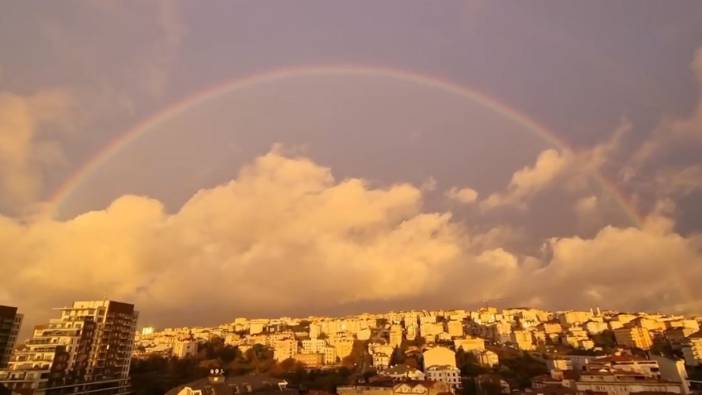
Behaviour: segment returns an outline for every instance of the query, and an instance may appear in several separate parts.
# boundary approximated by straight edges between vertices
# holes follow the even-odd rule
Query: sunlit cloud
[[[471,188],[467,187],[460,188],[452,187],[446,193],[446,197],[456,202],[464,204],[471,204],[476,202],[478,198],[478,192]]]
[[[54,166],[65,162],[61,146],[57,142],[57,131],[64,130],[73,123],[72,113],[74,102],[68,94],[59,90],[45,90],[29,96],[23,96],[7,92],[0,92],[0,213],[9,213],[18,214],[29,204],[37,201],[40,197],[43,185],[42,169],[46,166]]]
[[[605,227],[594,238],[564,237],[549,239],[544,257],[534,257],[501,247],[517,231],[503,226],[476,234],[446,212],[428,212],[422,207],[423,191],[409,183],[372,188],[362,179],[335,180],[330,170],[303,157],[289,157],[277,148],[244,167],[233,181],[195,193],[177,212],[166,212],[162,203],[147,197],[123,196],[103,210],[89,212],[64,221],[42,219],[25,225],[5,216],[0,222],[0,257],[9,276],[0,302],[20,301],[29,314],[40,313],[60,300],[104,296],[133,301],[151,318],[177,311],[181,314],[211,302],[211,316],[224,319],[244,305],[253,311],[303,313],[339,304],[417,299],[427,302],[450,299],[473,304],[488,300],[516,301],[536,298],[549,307],[566,303],[581,306],[594,302],[592,288],[614,302],[620,308],[660,308],[664,301],[650,298],[640,287],[643,282],[653,291],[666,293],[665,303],[682,309],[692,307],[689,293],[676,290],[684,272],[686,281],[702,280],[700,251],[691,240],[673,232],[663,206],[642,229]],[[663,260],[673,270],[662,276],[658,267]]]

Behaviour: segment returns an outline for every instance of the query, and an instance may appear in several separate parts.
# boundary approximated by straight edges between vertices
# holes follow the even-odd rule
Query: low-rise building
[[[425,369],[426,380],[442,382],[450,385],[455,388],[461,387],[461,376],[460,371],[457,367],[448,365],[440,366],[435,365]]]
[[[277,340],[274,345],[274,359],[279,362],[290,358],[294,358],[298,352],[298,342],[294,339]]]
[[[494,352],[487,350],[485,350],[480,352],[476,353],[476,356],[480,365],[488,367],[492,367],[499,364],[499,359],[498,355]]]
[[[190,339],[185,340],[177,341],[173,344],[172,355],[177,358],[183,358],[192,357],[197,355],[198,349],[198,342],[194,340]]]
[[[511,335],[511,342],[516,345],[518,349],[523,350],[529,351],[535,348],[532,335],[530,331],[522,330],[514,330]]]
[[[657,379],[649,378],[640,374],[627,372],[609,371],[599,371],[597,372],[590,372],[581,374],[580,379],[575,382],[575,386],[578,391],[583,392],[591,391],[592,392],[606,393],[609,395],[626,395],[643,392],[652,393],[650,392],[681,394],[682,389],[679,383],[668,382]]]
[[[295,360],[309,367],[319,367],[324,364],[325,356],[323,353],[297,353],[294,357]]]
[[[464,334],[464,330],[463,323],[462,321],[454,320],[450,320],[447,324],[447,333],[452,337],[462,337]]]
[[[337,388],[337,395],[437,395],[449,393],[453,393],[454,391],[452,386],[446,383],[438,381],[426,381],[413,381],[398,383],[370,385],[341,386]]]
[[[485,340],[481,338],[477,337],[465,337],[467,338],[454,339],[454,346],[456,350],[461,349],[466,352],[481,351],[485,350]]]
[[[682,347],[683,355],[685,360],[685,364],[689,366],[698,366],[702,365],[702,331],[699,331],[687,337],[689,338],[684,342]]]
[[[432,366],[447,366],[456,367],[456,359],[454,351],[446,347],[438,346],[439,347],[434,347],[424,351],[423,356],[423,361],[426,373],[426,369]]]
[[[404,364],[400,364],[381,370],[379,373],[380,376],[389,377],[396,381],[411,380],[425,380],[425,374],[421,371],[408,365]]]

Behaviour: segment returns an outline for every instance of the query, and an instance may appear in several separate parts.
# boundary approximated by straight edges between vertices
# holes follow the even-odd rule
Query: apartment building
[[[18,311],[17,307],[6,306],[0,305],[0,369],[7,367],[12,351],[14,348],[19,330],[21,325],[23,316]]]
[[[69,307],[56,308],[61,317],[50,320],[48,324],[36,326],[31,339],[16,349],[9,361],[8,368],[0,371],[0,383],[14,391],[32,394],[44,394],[48,392],[55,394],[69,393],[74,394],[104,394],[123,393],[129,389],[129,369],[134,343],[138,315],[132,304],[103,300],[99,301],[76,301]]]
[[[637,348],[644,350],[650,349],[653,343],[648,330],[637,326],[628,326],[620,328],[614,330],[615,339],[617,344],[624,347]]]

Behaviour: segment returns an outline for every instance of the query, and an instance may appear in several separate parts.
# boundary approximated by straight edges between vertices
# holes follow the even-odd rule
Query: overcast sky
[[[383,309],[531,305],[552,308],[607,308],[702,313],[702,103],[702,4],[696,1],[483,2],[367,1],[235,2],[149,1],[0,2],[0,246],[0,303],[18,306],[27,315],[25,329],[51,316],[50,308],[82,298],[110,298],[137,303],[143,325],[214,324],[241,316],[339,314]],[[137,131],[128,144],[113,144],[132,129]],[[245,85],[231,83],[253,75],[259,77]],[[159,113],[158,121],[139,127]]]

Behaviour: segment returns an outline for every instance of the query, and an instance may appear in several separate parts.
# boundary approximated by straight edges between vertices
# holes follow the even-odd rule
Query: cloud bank
[[[30,323],[44,317],[49,307],[78,298],[115,298],[136,303],[150,322],[186,323],[203,310],[211,320],[225,321],[241,312],[307,314],[312,310],[365,302],[417,300],[425,303],[475,304],[485,302],[533,304],[549,307],[602,305],[606,307],[693,310],[700,291],[680,285],[702,280],[702,255],[698,238],[676,235],[663,213],[652,213],[648,226],[641,229],[606,227],[590,239],[575,237],[553,238],[546,243],[543,256],[534,257],[501,248],[494,238],[509,237],[507,227],[476,234],[444,212],[424,212],[422,189],[406,183],[377,189],[361,179],[335,180],[330,170],[303,157],[290,157],[275,149],[246,166],[228,183],[199,191],[176,212],[167,214],[159,201],[147,197],[122,196],[105,209],[83,214],[67,221],[41,219],[28,224],[0,216],[0,257],[6,274],[0,302],[21,305]]]

